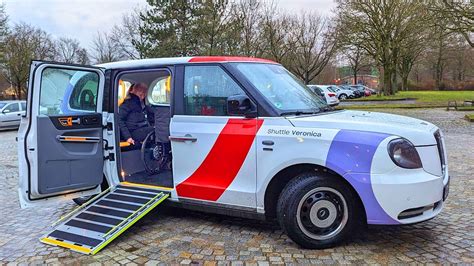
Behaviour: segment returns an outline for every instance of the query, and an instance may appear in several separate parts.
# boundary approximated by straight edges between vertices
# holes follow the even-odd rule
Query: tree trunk
[[[393,68],[391,72],[391,95],[396,94],[398,90],[397,73],[396,68]]]
[[[408,75],[402,75],[402,91],[408,91]]]
[[[384,95],[392,95],[392,74],[390,68],[386,65],[384,65],[383,68],[383,89]]]

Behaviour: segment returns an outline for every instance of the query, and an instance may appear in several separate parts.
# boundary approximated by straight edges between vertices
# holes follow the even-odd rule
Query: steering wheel
[[[166,153],[166,149],[164,143],[160,142],[156,142],[155,134],[154,130],[147,135],[142,144],[141,151],[141,157],[145,167],[146,172],[151,175],[159,173],[166,165],[168,161],[168,157]]]

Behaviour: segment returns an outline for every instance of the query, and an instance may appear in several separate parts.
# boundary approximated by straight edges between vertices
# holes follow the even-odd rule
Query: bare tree
[[[68,63],[85,64],[89,63],[87,52],[84,48],[80,47],[79,41],[75,39],[63,37],[56,41],[56,49],[57,55],[56,60],[60,62]]]
[[[295,41],[295,46],[291,51],[291,60],[288,64],[290,70],[307,84],[317,76],[324,68],[334,54],[336,46],[336,35],[328,21],[319,15],[314,13],[302,13],[291,33]]]
[[[93,41],[91,58],[92,57],[97,64],[118,61],[123,59],[121,52],[120,47],[118,47],[116,42],[113,41],[111,34],[98,32]]]
[[[280,63],[286,63],[289,53],[296,43],[296,38],[292,38],[289,33],[295,27],[296,19],[290,15],[276,11],[277,9],[276,4],[272,3],[264,7],[264,15],[262,20],[261,33],[263,41],[263,47],[265,52],[264,56],[268,57]]]
[[[417,34],[420,29],[427,26],[427,21],[430,17],[428,13],[427,3],[420,1],[396,0],[387,1],[386,0],[338,0],[338,17],[340,33],[347,40],[354,39],[358,39],[361,48],[374,58],[383,71],[383,85],[384,93],[388,95],[395,93],[397,90],[396,82],[398,74],[398,66],[402,49],[403,41],[412,35]]]
[[[140,31],[140,27],[144,25],[140,17],[140,13],[145,11],[138,8],[133,11],[129,14],[123,16],[120,24],[114,26],[111,33],[110,38],[120,53],[120,58],[135,59],[140,59],[145,57],[141,49],[137,49],[137,47],[142,47],[145,43],[145,38],[144,34]]]
[[[354,82],[354,84],[357,84],[358,73],[363,69],[369,65],[369,57],[365,50],[363,50],[359,44],[356,43],[352,45],[348,45],[343,48],[343,53],[347,60],[352,71]]]
[[[260,34],[260,27],[263,17],[263,4],[256,0],[243,0],[238,2],[233,10],[234,14],[236,18],[235,22],[240,30],[241,34],[240,35],[239,49],[239,53],[246,56],[260,56],[262,53],[262,40]]]
[[[7,37],[5,41],[5,49],[4,60],[2,64],[2,73],[15,90],[16,95],[20,100],[25,95],[30,63],[32,59],[41,60],[53,60],[55,56],[55,47],[54,43],[51,39],[49,34],[42,30],[33,26],[26,24],[16,24],[13,28],[11,33]]]
[[[442,0],[440,1],[432,1],[432,5],[430,7],[437,21],[443,21],[446,25],[446,29],[453,33],[461,34],[471,47],[474,47],[474,5],[472,1],[464,1]]]

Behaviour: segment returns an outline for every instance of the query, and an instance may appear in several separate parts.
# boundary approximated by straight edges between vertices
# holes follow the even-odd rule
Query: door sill
[[[149,188],[160,190],[169,191],[171,191],[175,188],[170,187],[158,186],[148,184],[144,184],[140,183],[130,182],[125,181],[120,183],[120,184],[126,186],[138,187]]]

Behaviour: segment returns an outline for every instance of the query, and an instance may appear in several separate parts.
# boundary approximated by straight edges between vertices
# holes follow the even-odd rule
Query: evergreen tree
[[[140,27],[140,33],[144,36],[145,41],[136,47],[145,57],[188,56],[198,54],[199,37],[199,16],[202,15],[203,3],[200,1],[176,0],[172,1],[148,0],[148,4],[152,7],[140,15],[143,23]]]

